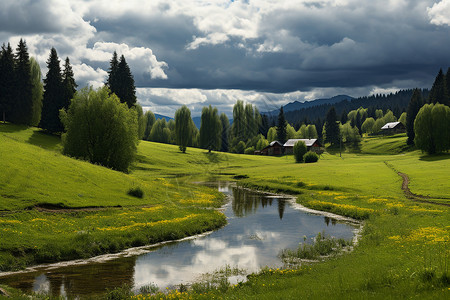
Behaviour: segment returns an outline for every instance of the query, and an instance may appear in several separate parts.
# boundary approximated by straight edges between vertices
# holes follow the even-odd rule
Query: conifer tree
[[[325,130],[326,135],[325,142],[328,142],[332,144],[330,145],[335,145],[339,143],[340,139],[340,130],[337,121],[336,111],[333,105],[329,110],[326,117]]]
[[[283,107],[281,107],[280,110],[278,117],[277,132],[277,137],[279,142],[283,144],[286,142],[286,138],[287,136],[286,127],[287,123],[285,119],[284,114]]]
[[[137,100],[136,96],[135,85],[133,76],[124,56],[122,55],[118,64],[116,73],[113,77],[113,87],[116,85],[114,89],[111,87],[111,91],[116,94],[119,98],[122,103],[127,103],[128,107],[130,108],[135,105]],[[118,81],[114,84],[114,80]],[[114,79],[114,76],[116,76],[116,79]]]
[[[40,124],[39,127],[52,133],[62,132],[64,129],[59,117],[59,110],[64,107],[64,91],[62,83],[62,77],[59,59],[55,48],[51,48],[50,55],[47,64],[48,71],[44,80],[44,92],[42,112]]]
[[[11,121],[11,113],[13,109],[14,99],[14,80],[15,76],[14,65],[14,57],[12,49],[9,43],[6,47],[3,43],[0,56],[0,106],[1,120],[5,122],[6,121]]]
[[[423,104],[422,95],[419,89],[415,88],[413,92],[411,99],[407,108],[406,121],[406,127],[408,139],[407,140],[407,144],[409,145],[413,145],[414,143],[415,136],[414,127],[414,121],[416,117],[418,112],[422,106]]]
[[[428,102],[429,103],[434,103],[432,104],[438,103],[445,104],[449,103],[449,95],[447,89],[445,76],[441,68],[436,78],[430,91]]]
[[[449,67],[445,76],[446,86],[447,96],[448,94],[447,102],[445,103],[441,103],[446,105],[449,106],[450,106],[450,67]]]
[[[118,89],[118,74],[117,76],[119,62],[118,61],[117,53],[118,52],[114,51],[113,56],[110,62],[110,67],[108,71],[108,78],[106,84],[112,93],[116,93]]]
[[[13,117],[13,121],[17,123],[22,124],[31,125],[33,117],[33,109],[32,88],[30,68],[30,63],[28,51],[25,40],[21,39],[18,46],[16,50],[15,61],[15,101],[13,109],[14,110]]]
[[[62,84],[64,92],[63,98],[62,99],[63,103],[62,101],[63,108],[67,109],[69,107],[71,99],[73,98],[76,91],[77,85],[74,78],[74,75],[70,61],[68,57],[67,56],[64,64],[64,68],[62,76]]]

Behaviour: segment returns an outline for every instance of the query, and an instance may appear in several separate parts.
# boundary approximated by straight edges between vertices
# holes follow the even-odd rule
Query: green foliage
[[[255,149],[252,145],[251,147],[249,147],[244,150],[244,154],[251,155],[253,155],[255,151]]]
[[[203,107],[202,112],[201,118],[200,137],[200,146],[204,149],[208,149],[209,151],[214,150],[219,150],[220,148],[222,127],[219,117],[217,108],[213,108],[210,104],[209,107]]]
[[[298,163],[303,162],[303,157],[307,151],[307,149],[306,145],[303,141],[299,141],[295,143],[293,150],[295,161]]]
[[[59,110],[63,108],[66,103],[64,96],[64,91],[62,83],[62,78],[60,64],[57,53],[55,48],[51,48],[50,55],[47,64],[48,71],[44,80],[44,87],[43,104],[41,118],[39,125],[39,127],[49,132],[54,133],[62,132],[64,128],[59,117]]]
[[[140,187],[132,187],[134,188],[130,188],[127,193],[128,195],[138,198],[143,198],[144,194],[144,192],[142,188]]]
[[[313,163],[318,161],[319,157],[317,153],[310,151],[308,151],[304,156],[304,162],[307,163]]]
[[[235,151],[234,152],[239,154],[243,154],[245,150],[245,143],[242,141],[238,142],[238,143],[235,148]]]
[[[79,158],[121,171],[126,172],[135,155],[138,141],[137,134],[138,129],[136,112],[121,104],[119,99],[113,95],[109,96],[109,89],[105,87],[96,91],[92,89],[85,88],[75,94],[75,96],[68,110],[61,110],[61,120],[63,121],[66,131],[63,135],[63,153],[70,156]]]
[[[150,134],[148,138],[148,140],[155,142],[165,143],[169,143],[170,142],[170,138],[171,132],[170,134],[170,129],[167,128],[167,124],[165,119],[164,118],[156,120],[151,129]]]
[[[366,133],[371,134],[373,133],[373,129],[375,124],[375,122],[374,118],[370,117],[366,119],[362,125],[361,130],[362,128],[362,133]]]
[[[286,126],[286,139],[292,139],[296,138],[297,134],[297,133],[292,125],[288,124]]]
[[[72,100],[76,91],[77,85],[74,78],[74,74],[70,62],[69,58],[67,57],[64,64],[64,68],[62,76],[62,84],[63,92],[64,94],[62,95],[63,99],[63,109],[67,109],[70,104],[71,98]]]
[[[136,105],[137,98],[136,97],[136,91],[135,84],[133,76],[124,56],[123,54],[118,62],[117,58],[117,54],[118,53],[114,52],[110,64],[109,75],[106,84],[109,88],[112,93],[116,94],[122,103],[127,103],[128,107],[130,108]]]
[[[342,137],[342,141],[345,143],[351,143],[356,144],[361,141],[361,137],[360,135],[357,127],[352,127],[348,121],[345,125],[340,125],[340,132]]]
[[[106,294],[106,299],[109,300],[121,300],[130,299],[134,294],[132,291],[132,287],[126,284],[125,284],[120,287],[117,287],[111,290],[108,290]]]
[[[310,139],[317,139],[318,137],[318,135],[316,127],[314,124],[309,124],[307,127],[307,138]]]
[[[415,89],[412,96],[407,108],[406,123],[407,137],[408,135],[407,144],[409,145],[413,145],[415,136],[414,129],[414,121],[416,118],[417,114],[422,106],[423,104],[422,94],[420,93],[419,89]]]
[[[261,137],[256,144],[256,145],[255,149],[257,150],[261,150],[268,146],[269,145],[269,141],[262,136]]]
[[[404,125],[406,126],[406,119],[407,115],[406,112],[403,112],[400,116],[398,120],[400,122]]]
[[[436,77],[432,87],[429,94],[428,103],[434,104],[439,103],[449,106],[450,104],[450,97],[449,92],[447,89],[447,84],[446,77],[444,74],[442,69],[440,69],[437,76]]]
[[[220,116],[220,121],[222,126],[221,139],[221,147],[220,151],[224,152],[228,152],[229,148],[229,143],[230,125],[229,120],[225,113],[222,113]]]
[[[270,127],[267,134],[267,139],[269,142],[269,143],[273,141],[277,140],[278,136],[277,138],[277,128],[275,127]]]
[[[188,145],[192,139],[192,132],[193,134],[192,125],[191,113],[186,105],[184,105],[175,112],[175,124],[176,142],[179,146],[180,149],[184,154]]]
[[[287,123],[285,119],[284,114],[283,107],[281,107],[278,116],[278,121],[276,129],[277,131],[277,135],[278,141],[282,144],[284,144],[286,142],[287,134],[286,129]]]
[[[147,123],[148,119],[144,116],[143,110],[141,105],[137,104],[133,107],[132,107],[136,112],[137,113],[138,125],[138,139],[142,140],[143,138],[144,140],[145,129],[146,131]]]
[[[19,44],[16,50],[17,51],[15,61],[15,83],[14,87],[15,91],[14,95],[15,97],[14,111],[12,115],[14,124],[15,123],[27,125],[31,125],[33,121],[33,108],[32,87],[30,63],[28,51],[26,44],[26,42],[21,38]]]
[[[416,147],[430,154],[446,151],[450,149],[450,131],[447,129],[450,128],[450,109],[447,105],[439,104],[426,104],[420,109],[416,117],[414,124],[415,139],[414,140]]]
[[[336,112],[334,106],[332,106],[329,110],[326,117],[326,121],[324,126],[325,136],[324,140],[325,142],[329,142],[331,145],[335,145],[339,144],[340,138],[339,125],[337,119]]]
[[[15,89],[14,78],[15,80],[14,63],[15,65],[13,51],[9,43],[6,47],[3,43],[0,55],[0,105],[1,121],[9,121],[13,120],[11,115],[14,110],[14,99]]]
[[[150,134],[152,127],[156,121],[155,115],[150,111],[148,109],[144,115],[145,123],[144,140],[150,140]]]
[[[31,126],[38,126],[41,117],[42,107],[43,91],[42,76],[39,64],[37,62],[32,56],[30,59],[30,74],[32,85],[32,117]]]

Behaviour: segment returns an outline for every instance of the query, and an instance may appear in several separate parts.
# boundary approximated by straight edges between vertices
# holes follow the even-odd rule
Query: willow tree
[[[208,149],[210,153],[213,150],[219,150],[221,145],[221,134],[222,128],[221,123],[219,117],[217,108],[213,108],[210,104],[208,107],[203,107],[202,112],[201,118],[200,137],[200,146],[205,149]]]
[[[186,105],[184,105],[175,112],[175,126],[176,142],[182,152],[185,153],[187,148],[188,144],[191,143],[192,138],[191,117],[191,113],[189,109]]]

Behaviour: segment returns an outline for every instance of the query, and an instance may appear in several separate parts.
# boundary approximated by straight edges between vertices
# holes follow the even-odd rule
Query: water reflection
[[[212,234],[192,240],[166,245],[140,256],[117,259],[103,263],[96,263],[41,271],[0,278],[0,282],[27,291],[46,291],[55,296],[59,295],[73,297],[80,295],[93,297],[97,294],[125,283],[134,286],[136,290],[145,285],[155,282],[161,289],[182,283],[185,284],[193,281],[206,272],[212,272],[227,265],[246,269],[251,272],[257,271],[263,266],[282,266],[277,256],[282,248],[295,248],[305,235],[309,240],[319,232],[325,231],[326,234],[340,238],[351,239],[353,235],[353,227],[338,222],[325,216],[325,223],[321,216],[313,215],[294,209],[288,200],[280,197],[264,195],[256,192],[229,186],[228,184],[218,184],[219,191],[231,196],[231,201],[225,207],[224,213],[228,216],[228,225]]]

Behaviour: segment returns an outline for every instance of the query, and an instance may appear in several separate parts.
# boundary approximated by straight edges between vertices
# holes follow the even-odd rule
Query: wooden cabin
[[[312,151],[318,153],[316,154],[320,154],[324,151],[322,147],[323,147],[317,139],[290,139],[283,145],[285,154],[293,154],[293,150],[294,146],[298,141],[302,141],[304,142],[306,146],[308,151]]]
[[[260,154],[263,155],[271,155],[269,156],[279,155],[283,154],[283,146],[280,142],[276,141],[273,141],[266,147],[260,151]]]
[[[389,135],[401,133],[405,133],[406,131],[406,127],[400,122],[388,122],[390,123],[386,123],[381,129],[383,133],[384,134]]]

